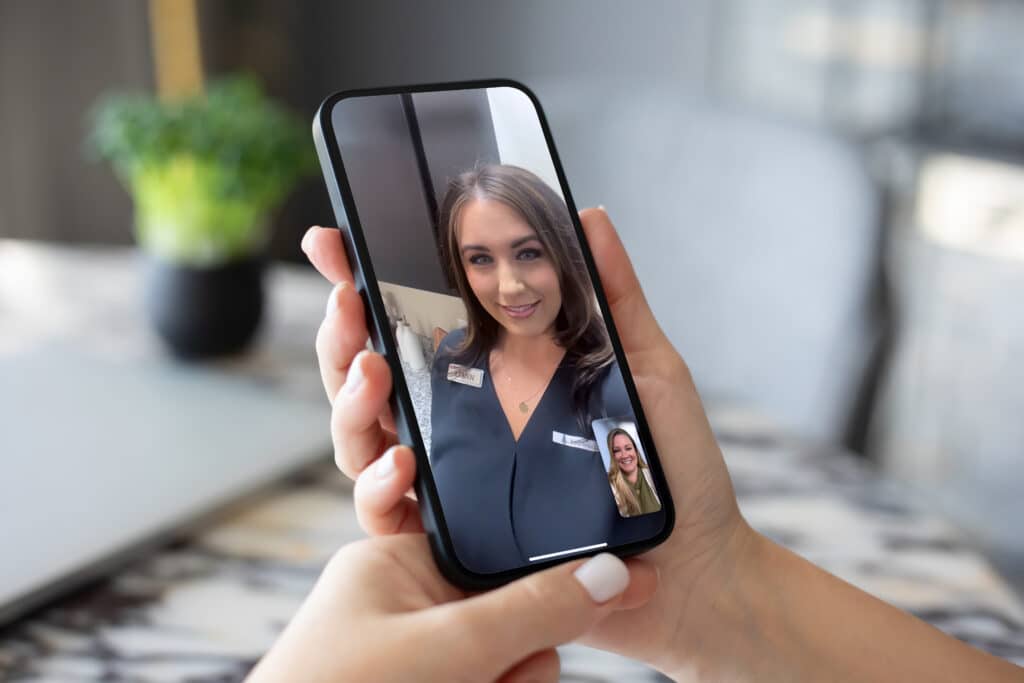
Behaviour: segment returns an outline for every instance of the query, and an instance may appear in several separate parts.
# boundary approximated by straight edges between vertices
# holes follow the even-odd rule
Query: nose
[[[526,289],[525,285],[520,277],[516,268],[509,265],[504,265],[499,268],[499,294],[502,301],[507,302],[515,301],[516,296]]]

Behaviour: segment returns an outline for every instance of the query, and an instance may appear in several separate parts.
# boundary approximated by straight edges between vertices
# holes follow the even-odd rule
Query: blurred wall
[[[528,84],[542,101],[577,205],[605,204],[618,225],[656,311],[689,361],[705,396],[744,402],[805,433],[835,440],[846,433],[852,401],[862,387],[865,346],[871,343],[865,293],[874,274],[875,224],[871,193],[859,161],[846,142],[824,130],[738,116],[709,101],[708,74],[720,2],[653,0],[641,4],[602,0],[414,3],[389,0],[367,3],[239,1],[199,2],[204,65],[210,76],[243,70],[259,74],[270,93],[309,118],[326,95],[339,89],[507,76]],[[65,26],[60,59],[42,53],[50,46],[22,46],[15,55],[35,55],[27,68],[9,67],[18,79],[52,83],[77,76],[66,64],[91,64],[91,75],[81,74],[77,108],[62,121],[64,145],[42,140],[53,123],[28,120],[57,94],[39,91],[29,97],[39,101],[4,132],[25,137],[33,148],[56,144],[52,165],[24,181],[23,223],[37,234],[76,240],[128,241],[130,220],[128,202],[105,166],[88,167],[95,174],[85,183],[77,147],[82,136],[81,111],[97,94],[118,84],[148,85],[147,28],[142,4],[104,0],[85,9],[53,2],[17,5],[19,30],[4,20],[4,39],[20,30],[32,40],[53,33],[50,24]],[[335,222],[320,178],[309,178],[276,216],[272,255],[302,261],[298,241],[307,225]],[[109,64],[91,62],[108,53]]]
[[[241,70],[259,74],[274,95],[309,119],[327,93],[346,88],[505,76],[533,85],[547,105],[570,93],[574,84],[601,84],[609,102],[628,100],[636,91],[654,85],[673,93],[700,91],[702,85],[709,0],[685,3],[656,0],[638,7],[608,0],[549,3],[536,0],[513,2],[455,0],[433,6],[392,0],[370,3],[239,1],[199,2],[204,67],[210,77]],[[147,4],[136,0],[95,0],[87,4],[54,0],[1,0],[0,5],[0,162],[0,237],[25,237],[76,242],[131,242],[131,202],[106,164],[91,162],[83,152],[87,112],[101,94],[115,90],[144,91],[153,89]],[[298,237],[306,224],[333,221],[320,178],[310,178],[298,188],[279,214],[272,253],[299,261]],[[553,119],[556,134],[573,128],[578,111]],[[597,196],[584,178],[573,184],[585,196]]]
[[[468,2],[460,0],[439,5],[387,1],[361,4],[275,5],[204,4],[210,61],[226,71],[248,63],[269,76],[272,85],[311,111],[330,90],[502,76],[520,80],[534,90],[543,104],[577,205],[605,204],[617,222],[657,315],[690,362],[702,392],[711,399],[744,403],[801,432],[834,441],[846,435],[874,341],[867,294],[877,270],[878,228],[872,188],[855,149],[827,131],[740,115],[709,105],[705,90],[715,5],[711,2]],[[288,46],[271,27],[304,27],[301,40]],[[303,221],[295,220],[295,243]],[[328,211],[314,220],[331,221]]]
[[[588,118],[587,109],[627,101],[652,86],[673,96],[702,91],[713,0],[652,0],[639,5],[608,0],[543,1],[455,0],[437,4],[383,0],[365,3],[312,2],[282,3],[269,0],[231,0],[200,4],[204,60],[208,72],[215,74],[247,69],[256,72],[267,82],[270,90],[310,117],[325,96],[342,89],[500,77],[521,80],[536,91],[550,114],[555,140],[563,140]],[[305,225],[334,220],[321,183],[315,179],[302,186],[280,214],[274,251],[281,256],[299,259],[298,240]],[[575,195],[591,203],[604,189],[585,172],[589,164],[585,148],[563,158]],[[581,100],[577,85],[589,89],[592,94]]]
[[[2,0],[0,4],[0,151],[0,236],[79,242],[128,242],[131,237],[131,200],[105,165],[88,160],[82,143],[87,129],[85,116],[98,94],[112,88],[144,89],[153,87],[146,3],[135,0],[98,0],[82,3],[47,0],[32,1]]]

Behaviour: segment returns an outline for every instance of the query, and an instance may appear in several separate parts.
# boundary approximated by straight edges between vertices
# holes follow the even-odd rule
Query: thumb
[[[531,654],[577,639],[625,601],[632,608],[637,601],[646,602],[657,587],[657,573],[653,566],[643,562],[633,562],[628,566],[616,556],[604,553],[583,562],[569,563],[530,575],[491,592],[446,605],[438,609],[452,610],[443,621],[448,627],[456,626],[458,642],[464,645],[451,663],[463,670],[472,670],[487,680],[492,680]],[[625,595],[632,582],[637,585]]]
[[[579,215],[604,291],[624,349],[629,354],[654,349],[666,343],[667,339],[657,322],[642,290],[641,285],[628,255],[606,211],[602,208],[582,210]]]

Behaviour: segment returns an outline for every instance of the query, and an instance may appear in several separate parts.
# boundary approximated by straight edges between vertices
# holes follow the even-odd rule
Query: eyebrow
[[[512,250],[530,241],[540,241],[536,235],[531,235],[519,238],[511,242],[509,246]],[[472,250],[486,251],[490,251],[490,249],[483,245],[470,244],[461,246],[461,251],[464,252]]]

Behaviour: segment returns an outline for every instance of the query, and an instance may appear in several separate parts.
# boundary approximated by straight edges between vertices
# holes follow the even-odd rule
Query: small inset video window
[[[621,517],[632,517],[661,511],[661,502],[652,475],[638,437],[635,423],[631,417],[619,418],[603,418],[592,423],[596,441],[606,469],[610,488]]]

